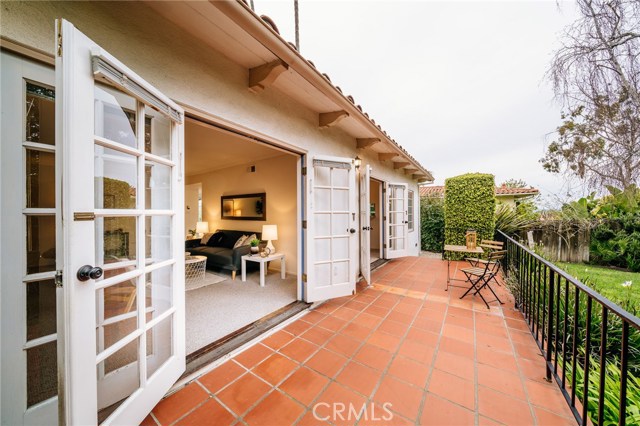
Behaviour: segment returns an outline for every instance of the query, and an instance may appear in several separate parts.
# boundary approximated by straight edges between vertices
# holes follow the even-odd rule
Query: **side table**
[[[259,254],[255,255],[246,255],[242,256],[241,261],[242,282],[246,281],[246,261],[256,262],[260,263],[260,286],[263,287],[265,286],[265,276],[266,272],[265,263],[279,259],[280,259],[281,263],[281,279],[285,279],[286,275],[285,262],[285,255],[280,253],[275,253],[265,257],[261,257]]]

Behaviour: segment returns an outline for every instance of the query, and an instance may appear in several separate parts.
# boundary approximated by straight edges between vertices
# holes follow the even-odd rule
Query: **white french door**
[[[358,252],[358,241],[356,215],[355,171],[352,159],[339,157],[314,157],[312,165],[312,172],[307,174],[307,187],[309,191],[307,210],[308,218],[307,233],[309,240],[306,301],[312,302],[350,295],[355,292],[356,269]]]
[[[387,221],[386,225],[385,242],[385,249],[386,253],[385,258],[390,259],[407,256],[408,250],[408,215],[407,184],[397,183],[389,183],[385,192],[386,198],[386,205],[387,209],[386,216]]]
[[[59,331],[64,348],[64,362],[59,362],[64,383],[64,423],[69,424],[139,424],[183,372],[185,366],[183,228],[183,110],[65,20],[57,20],[56,27],[58,45],[56,60],[56,131],[62,150],[56,170],[62,182],[63,264],[64,310],[59,313]]]
[[[370,187],[371,167],[365,164],[360,174],[360,237],[360,267],[361,273],[368,285],[371,285],[371,227],[370,194]]]

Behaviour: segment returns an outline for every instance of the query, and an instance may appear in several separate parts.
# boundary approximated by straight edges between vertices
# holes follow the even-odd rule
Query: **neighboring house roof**
[[[341,88],[333,83],[328,75],[319,71],[311,61],[300,54],[294,44],[287,42],[280,34],[274,22],[269,17],[257,15],[245,0],[236,1],[147,3],[159,13],[216,49],[233,61],[247,68],[250,74],[250,86],[252,72],[257,71],[256,75],[272,75],[249,87],[260,91],[270,84],[314,111],[319,112],[320,127],[337,126],[357,139],[357,148],[372,150],[380,161],[389,161],[394,169],[404,169],[405,174],[421,182],[433,182],[433,175],[400,145],[356,103],[353,97],[344,93]]]
[[[537,189],[532,187],[526,188],[512,188],[504,186],[500,186],[495,188],[495,197],[507,197],[512,196],[516,198],[537,195],[540,191]],[[420,197],[443,198],[445,191],[445,186],[420,186]]]

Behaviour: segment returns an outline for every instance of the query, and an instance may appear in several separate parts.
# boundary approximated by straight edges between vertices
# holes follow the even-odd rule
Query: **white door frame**
[[[58,333],[64,340],[64,359],[59,360],[59,377],[63,378],[63,424],[91,424],[96,422],[98,411],[97,365],[129,342],[138,342],[139,353],[146,354],[146,334],[164,320],[170,321],[173,332],[171,340],[172,355],[147,379],[147,356],[139,356],[137,361],[141,386],[105,420],[104,424],[139,423],[180,376],[185,367],[184,316],[184,275],[183,248],[184,204],[182,175],[184,169],[182,124],[184,117],[182,109],[147,83],[126,66],[104,51],[66,20],[56,20],[56,40],[60,42],[56,59],[56,138],[61,143],[62,153],[58,158],[57,176],[63,180],[62,219],[64,224],[63,277],[65,310],[59,312]],[[100,74],[109,80],[110,72],[126,75],[125,79],[112,79],[113,84],[123,84],[121,89],[138,99],[137,141],[144,141],[144,102],[162,110],[170,120],[179,120],[171,126],[171,159],[148,155],[142,146],[131,148],[94,136],[94,89],[96,76]],[[94,280],[80,281],[75,273],[83,265],[96,265],[95,234],[96,218],[114,214],[136,217],[137,239],[135,270],[114,278],[106,278],[98,283]],[[94,200],[94,145],[108,146],[137,159],[137,208],[119,211],[97,209]],[[125,278],[137,279],[137,329],[100,353],[96,354],[96,293],[102,288]],[[169,259],[147,266],[145,246],[145,214],[152,212],[156,215],[165,215],[170,218],[173,245]],[[142,203],[145,186],[145,159],[151,159],[170,167],[171,198],[169,210],[150,210]],[[147,322],[145,276],[163,267],[170,267],[172,272],[172,305],[156,317]]]
[[[407,206],[408,184],[404,183],[386,183],[385,200],[385,206],[387,210],[385,214],[386,219],[385,230],[385,259],[392,259],[407,256],[408,252],[408,235]],[[402,191],[402,196],[398,197],[392,197],[394,189]],[[395,201],[394,206],[395,210],[392,209],[392,201]],[[390,230],[394,229],[393,234]]]
[[[371,166],[367,164],[362,166],[359,172],[359,185],[360,219],[359,227],[360,237],[360,268],[362,276],[369,286],[371,283],[371,229],[370,206],[370,188]]]

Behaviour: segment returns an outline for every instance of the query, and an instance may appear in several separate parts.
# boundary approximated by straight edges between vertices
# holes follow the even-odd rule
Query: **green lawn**
[[[593,288],[612,301],[631,311],[640,311],[640,273],[622,271],[605,267],[572,263],[567,263],[557,262],[558,266],[563,269],[571,275]],[[625,287],[621,284],[630,280],[633,284],[629,287]]]

